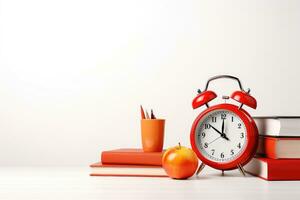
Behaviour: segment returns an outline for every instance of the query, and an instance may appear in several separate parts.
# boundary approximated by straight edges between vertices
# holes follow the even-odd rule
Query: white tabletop
[[[229,199],[247,199],[251,200],[266,199],[274,200],[279,199],[300,199],[300,181],[281,181],[269,182],[252,176],[243,177],[236,171],[226,172],[223,178],[220,172],[209,168],[205,168],[201,176],[192,178],[188,180],[175,180],[167,178],[122,177],[89,177],[89,168],[69,167],[58,168],[56,167],[0,167],[0,200],[11,199],[29,200],[40,199],[49,199],[53,200],[60,199],[82,199],[86,200],[91,199],[117,199],[121,200],[146,199],[173,199],[171,200],[180,199],[201,199],[222,199],[220,200]]]

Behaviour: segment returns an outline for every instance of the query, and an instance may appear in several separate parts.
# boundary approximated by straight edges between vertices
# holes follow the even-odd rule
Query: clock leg
[[[222,176],[224,176],[224,170],[222,170]]]
[[[246,174],[244,169],[241,164],[238,164],[238,168],[240,172],[243,176],[246,176]]]
[[[202,162],[198,168],[196,174],[197,175],[202,171],[205,166],[206,165]]]

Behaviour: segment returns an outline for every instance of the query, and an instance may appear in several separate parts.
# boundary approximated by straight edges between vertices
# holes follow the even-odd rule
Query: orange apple
[[[196,155],[192,149],[185,147],[181,146],[179,142],[179,145],[171,148],[167,149],[163,156],[162,161],[163,168],[164,168],[169,177],[176,179],[185,179],[190,177],[194,174],[197,169],[198,165],[198,159]]]

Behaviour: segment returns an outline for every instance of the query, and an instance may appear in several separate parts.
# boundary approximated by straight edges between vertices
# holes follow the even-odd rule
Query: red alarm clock
[[[197,171],[198,175],[205,165],[221,170],[223,175],[225,170],[232,170],[238,168],[244,176],[245,174],[243,167],[254,155],[257,149],[258,141],[258,131],[255,123],[253,119],[241,106],[246,105],[256,110],[257,104],[256,99],[250,95],[250,88],[246,92],[243,88],[239,79],[233,76],[225,75],[212,77],[208,80],[204,91],[202,92],[198,90],[199,93],[192,103],[194,109],[206,105],[207,109],[200,113],[193,123],[190,135],[190,139],[192,148],[198,157],[202,162]],[[209,83],[214,80],[222,78],[226,78],[234,80],[238,82],[240,90],[235,91],[231,94],[230,98],[236,101],[240,104],[239,106],[225,102],[229,97],[224,95],[225,103],[215,105],[210,107],[207,102],[209,102],[217,97],[216,93],[208,89]]]

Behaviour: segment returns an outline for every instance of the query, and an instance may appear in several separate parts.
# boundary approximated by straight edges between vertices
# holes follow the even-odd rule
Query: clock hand
[[[210,124],[208,125],[213,128],[215,131],[221,135],[223,134],[217,129]]]
[[[223,118],[222,127],[222,132],[224,135],[224,120]]]
[[[229,141],[230,139],[224,134],[222,137]]]
[[[222,135],[224,136],[221,136],[227,140],[229,140],[229,139],[224,132],[224,123],[225,119],[223,119],[222,126]]]
[[[219,137],[208,143],[208,145],[209,145],[214,142],[220,138],[222,137],[220,135]]]
[[[229,141],[229,137],[228,139],[224,133],[222,133],[210,124],[210,127],[214,129],[215,131],[221,135],[221,137]]]
[[[221,135],[223,134],[213,126],[210,124],[209,124],[211,128],[212,128],[218,133]]]

